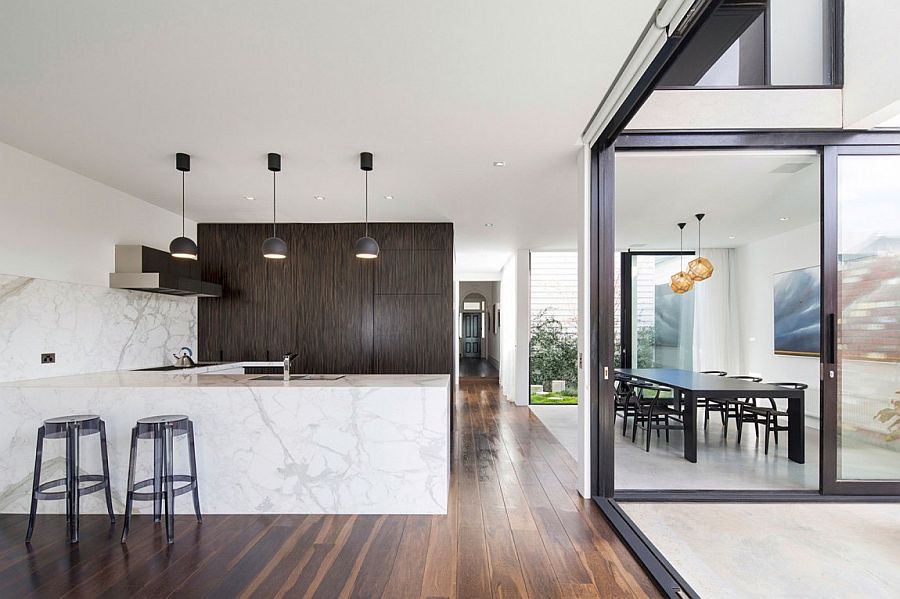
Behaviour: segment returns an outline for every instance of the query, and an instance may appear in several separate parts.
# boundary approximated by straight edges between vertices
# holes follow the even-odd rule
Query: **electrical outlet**
[[[41,364],[51,364],[55,363],[55,353],[41,353]]]

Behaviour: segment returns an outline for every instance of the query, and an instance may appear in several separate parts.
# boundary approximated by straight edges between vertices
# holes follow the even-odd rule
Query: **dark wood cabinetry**
[[[278,224],[278,233],[289,245],[289,257],[283,261],[263,259],[259,246],[272,233],[270,224],[198,224],[198,240],[202,277],[223,282],[222,298],[199,298],[198,352],[201,360],[277,360],[286,351],[298,351],[295,372],[314,373],[453,373],[455,364],[453,352],[453,225],[448,223],[370,223],[370,234],[379,241],[383,252],[376,260],[359,260],[353,254],[354,241],[362,234],[363,224]]]

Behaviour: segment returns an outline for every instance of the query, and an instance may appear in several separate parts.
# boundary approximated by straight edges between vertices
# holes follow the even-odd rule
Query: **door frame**
[[[821,376],[822,400],[822,429],[829,434],[821,434],[823,440],[820,458],[820,485],[822,493],[828,495],[900,495],[900,480],[842,480],[838,478],[838,436],[840,432],[840,409],[839,396],[840,374],[837,367],[837,317],[840,307],[838,302],[839,282],[838,262],[839,258],[839,213],[838,166],[839,156],[860,155],[879,156],[900,155],[900,145],[860,145],[856,146],[826,146],[823,151],[822,188],[821,272],[822,276]]]
[[[614,470],[614,398],[611,371],[614,341],[613,294],[612,290],[615,228],[615,152],[647,150],[708,150],[769,149],[773,150],[810,149],[817,151],[820,157],[820,200],[822,208],[820,250],[824,248],[827,234],[836,243],[837,155],[853,153],[900,153],[900,132],[808,131],[737,131],[733,132],[663,132],[621,133],[614,143],[604,147],[599,142],[592,147],[591,190],[592,239],[591,298],[592,313],[591,408],[592,493],[598,500],[616,498]],[[762,491],[744,494],[733,491],[629,491],[627,498],[655,501],[765,501],[767,496],[798,501],[819,500],[821,495],[891,497],[896,493],[891,483],[876,486],[867,481],[834,481],[839,484],[825,484],[824,468],[836,470],[836,463],[827,466],[823,463],[836,446],[836,404],[824,407],[824,383],[820,392],[820,480],[818,493],[806,491]],[[827,299],[824,294],[834,295],[837,287],[826,285],[826,278],[836,275],[836,262],[833,275],[823,272],[822,291],[822,331],[826,331],[825,315],[833,312],[837,296]],[[820,269],[826,264],[824,254],[820,253]]]

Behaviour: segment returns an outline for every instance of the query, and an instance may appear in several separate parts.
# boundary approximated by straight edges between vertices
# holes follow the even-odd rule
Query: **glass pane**
[[[900,480],[900,156],[840,156],[838,164],[839,181],[838,212],[838,346],[837,350],[839,424],[838,437],[838,478],[845,480]]]
[[[680,270],[685,259],[680,256],[661,256],[637,255],[632,258],[632,365],[637,368],[675,368],[691,370],[693,359],[693,339],[694,293],[675,294],[670,287],[671,276]]]
[[[463,310],[482,310],[482,303],[478,301],[463,301]]]

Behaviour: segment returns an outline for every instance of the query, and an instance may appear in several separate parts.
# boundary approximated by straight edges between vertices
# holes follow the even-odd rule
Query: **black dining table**
[[[678,369],[662,368],[618,368],[616,373],[672,389],[675,397],[683,406],[685,439],[684,444],[684,458],[691,462],[697,462],[697,399],[758,398],[786,398],[788,402],[788,458],[797,463],[805,463],[805,433],[804,390],[791,389],[771,384],[760,383]]]

